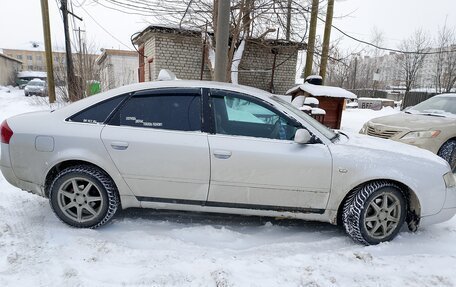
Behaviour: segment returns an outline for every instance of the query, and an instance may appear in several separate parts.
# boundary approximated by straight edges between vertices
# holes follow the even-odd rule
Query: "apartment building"
[[[16,59],[22,62],[21,71],[46,71],[46,57],[44,51],[36,50],[7,49],[3,49],[3,53],[8,56],[12,58]],[[65,65],[65,52],[53,52],[53,56],[54,66],[57,67],[61,64]]]

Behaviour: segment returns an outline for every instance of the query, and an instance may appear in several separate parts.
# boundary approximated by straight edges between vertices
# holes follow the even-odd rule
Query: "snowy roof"
[[[25,77],[28,78],[45,78],[47,77],[47,73],[46,72],[34,71],[21,71],[23,72],[19,72],[17,76],[19,78]]]
[[[138,52],[136,51],[126,50],[106,49],[101,50],[103,51],[102,54],[97,57],[96,61],[99,65],[106,59],[108,55],[126,57],[138,57]]]
[[[315,97],[322,96],[340,98],[352,99],[356,99],[357,97],[356,95],[344,89],[338,87],[318,85],[314,85],[306,82],[306,83],[297,86],[287,91],[286,94],[291,94],[295,93],[300,90],[306,92]]]
[[[179,25],[173,25],[153,24],[155,25],[150,25],[144,29],[137,35],[133,38],[133,43],[138,44],[147,40],[142,38],[148,33],[146,32],[151,32],[168,33],[186,35],[201,35],[202,30],[200,29],[184,27],[179,27]]]

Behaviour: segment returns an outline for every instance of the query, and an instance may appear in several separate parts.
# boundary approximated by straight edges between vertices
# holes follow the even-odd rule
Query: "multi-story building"
[[[3,49],[3,53],[8,56],[12,58],[16,59],[22,62],[21,71],[46,71],[46,56],[44,51],[38,50],[32,50],[10,49]],[[65,52],[53,52],[53,56],[54,66],[58,67],[60,63],[65,63]]]
[[[365,71],[364,75],[359,75],[359,77],[364,76],[370,81],[374,80],[374,76],[378,84],[377,88],[381,88],[403,86],[405,85],[405,71],[402,64],[402,60],[403,54],[391,52],[388,54],[376,57],[372,57],[366,56],[358,58],[358,67],[364,67]],[[436,73],[439,62],[439,57],[442,57],[439,53],[426,55],[422,64],[417,73],[415,82],[412,89],[436,90]],[[452,46],[442,50],[455,50],[456,48]],[[433,48],[427,52],[438,52],[438,49]],[[448,55],[443,55],[444,57]]]

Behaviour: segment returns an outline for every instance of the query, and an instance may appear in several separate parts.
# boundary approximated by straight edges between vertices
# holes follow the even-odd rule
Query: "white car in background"
[[[47,96],[47,86],[46,81],[37,78],[32,80],[25,86],[24,91],[24,93],[26,97],[33,95],[40,96]]]
[[[165,81],[129,85],[90,97],[54,111],[23,114],[5,120],[1,126],[1,172],[12,185],[48,198],[55,214],[65,223],[79,228],[96,228],[108,222],[118,209],[135,207],[294,218],[342,224],[350,237],[363,244],[375,244],[393,239],[406,221],[411,230],[430,224],[449,220],[456,212],[456,182],[447,162],[430,152],[411,146],[371,137],[334,132],[280,98],[260,90],[242,86],[212,82],[190,81]]]

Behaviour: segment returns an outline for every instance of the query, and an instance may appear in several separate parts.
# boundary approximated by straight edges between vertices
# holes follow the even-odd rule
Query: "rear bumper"
[[[15,174],[11,165],[10,155],[9,150],[9,145],[1,143],[0,171],[1,171],[5,179],[12,185],[26,191],[42,196],[44,196],[44,192],[43,188],[39,185],[19,179]]]
[[[445,203],[441,211],[436,214],[428,216],[423,216],[420,221],[420,225],[423,226],[444,222],[450,220],[456,213],[456,187],[452,188],[450,188],[446,189],[446,196]]]
[[[34,183],[29,182],[18,179],[15,175],[11,167],[7,167],[2,165],[0,165],[0,169],[3,175],[8,182],[12,185],[21,189],[41,196],[45,196],[44,191],[42,187]]]

